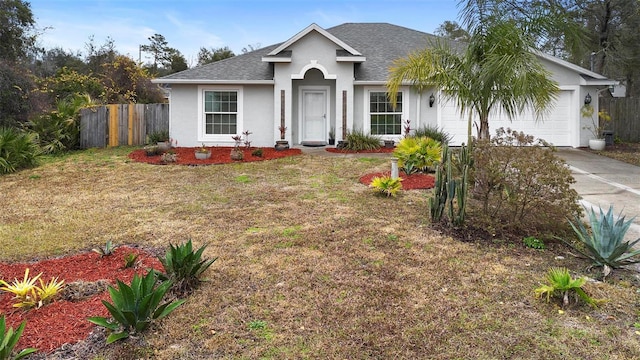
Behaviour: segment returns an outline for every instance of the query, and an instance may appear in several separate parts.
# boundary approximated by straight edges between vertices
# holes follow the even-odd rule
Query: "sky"
[[[85,53],[86,45],[92,36],[95,45],[100,46],[110,38],[114,40],[116,50],[137,60],[140,55],[143,62],[149,62],[149,56],[139,53],[139,46],[150,42],[148,38],[156,33],[164,36],[170,47],[178,49],[185,57],[190,65],[197,64],[197,53],[201,47],[212,48],[229,47],[236,55],[249,46],[256,48],[284,42],[314,22],[325,29],[347,22],[385,22],[429,33],[433,33],[445,20],[454,21],[458,18],[458,0],[256,0],[36,0],[25,0],[30,3],[39,33],[39,45],[47,49],[58,47],[68,51]]]

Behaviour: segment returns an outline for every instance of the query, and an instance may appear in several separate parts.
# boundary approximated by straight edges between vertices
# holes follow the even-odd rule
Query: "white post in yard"
[[[398,158],[392,157],[391,160],[391,177],[392,179],[396,179],[399,177],[398,164]]]

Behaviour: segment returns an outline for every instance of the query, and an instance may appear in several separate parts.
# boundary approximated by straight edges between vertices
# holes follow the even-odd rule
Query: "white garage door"
[[[572,91],[561,91],[551,111],[540,120],[536,121],[536,117],[529,111],[517,116],[511,121],[503,114],[495,114],[491,116],[489,120],[490,134],[495,136],[495,130],[501,127],[514,129],[547,141],[556,146],[572,146],[571,137],[572,132],[570,128],[571,121],[570,104]],[[447,131],[453,137],[451,145],[457,146],[467,142],[467,123],[468,117],[461,117],[453,101],[443,105],[439,119],[439,126]],[[472,134],[477,137],[477,131],[474,125],[472,129]]]

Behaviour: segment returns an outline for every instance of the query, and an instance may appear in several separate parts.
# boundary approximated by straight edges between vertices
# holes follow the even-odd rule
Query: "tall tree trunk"
[[[480,127],[478,130],[478,140],[489,140],[490,138],[489,125],[489,118],[488,114],[481,114],[480,117]]]

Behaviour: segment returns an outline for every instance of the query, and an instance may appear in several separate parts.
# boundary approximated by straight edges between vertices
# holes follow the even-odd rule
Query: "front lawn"
[[[550,243],[543,252],[501,239],[463,242],[441,235],[429,227],[427,201],[429,190],[404,191],[396,198],[380,197],[358,180],[364,174],[389,170],[388,159],[327,157],[305,155],[262,162],[191,167],[183,166],[155,166],[131,161],[127,156],[131,148],[80,151],[71,155],[48,159],[39,167],[0,177],[0,203],[0,262],[21,261],[72,254],[104,245],[106,241],[158,249],[192,239],[197,247],[208,242],[206,257],[219,257],[204,275],[208,279],[180,308],[148,330],[143,337],[103,346],[103,339],[86,347],[80,358],[99,359],[155,358],[160,359],[200,359],[217,358],[252,359],[419,359],[519,359],[640,359],[639,311],[640,297],[636,275],[619,270],[605,282],[588,281],[584,290],[594,298],[609,300],[597,310],[584,305],[561,309],[558,302],[547,303],[534,297],[534,289],[541,284],[550,266],[567,266],[574,276],[597,274],[585,271],[589,263],[572,257],[567,247]]]

